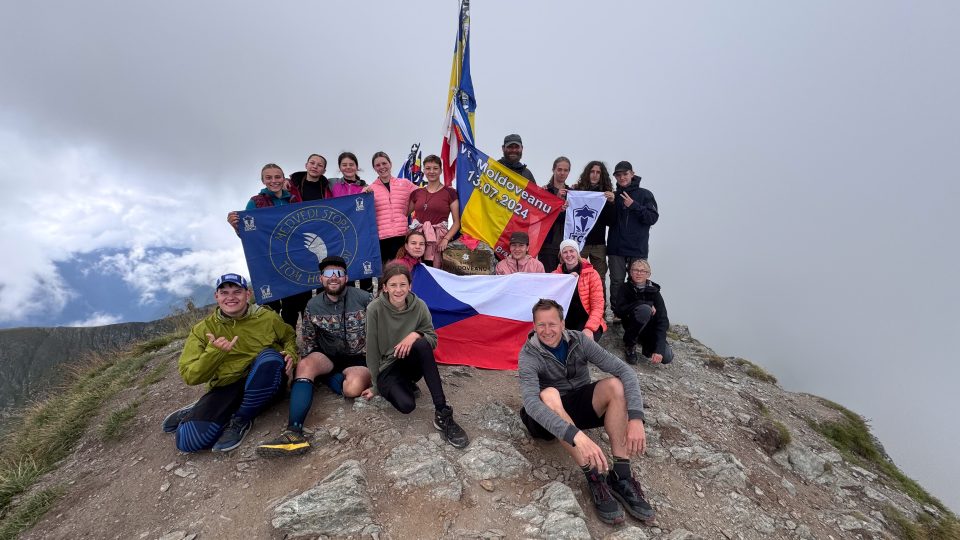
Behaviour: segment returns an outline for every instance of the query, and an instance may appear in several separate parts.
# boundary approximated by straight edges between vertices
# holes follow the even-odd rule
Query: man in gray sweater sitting
[[[636,518],[646,522],[654,519],[656,513],[645,499],[641,486],[632,474],[630,457],[644,452],[646,444],[643,420],[643,402],[636,373],[622,361],[579,332],[564,329],[563,308],[553,300],[541,299],[533,307],[534,331],[519,353],[519,375],[523,407],[519,413],[531,436],[546,440],[558,439],[584,472],[600,519],[608,523],[621,523],[625,518],[617,500]],[[581,430],[602,426],[609,435],[613,457],[612,467],[608,467],[608,461],[602,449]],[[591,383],[588,362],[613,376]]]

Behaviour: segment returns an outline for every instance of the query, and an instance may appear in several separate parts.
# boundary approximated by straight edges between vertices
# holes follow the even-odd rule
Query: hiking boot
[[[453,412],[451,407],[448,406],[443,409],[436,412],[434,422],[434,427],[441,432],[444,439],[450,444],[456,448],[461,449],[466,447],[469,443],[469,438],[465,432],[454,420],[452,416]]]
[[[639,360],[636,350],[636,346],[634,345],[629,346],[625,345],[625,360],[628,364],[633,365],[637,365]]]
[[[183,420],[193,409],[199,400],[171,413],[164,418],[162,425],[163,432],[168,433],[172,433],[176,431],[179,425]]]
[[[642,489],[638,481],[632,476],[625,478],[619,478],[612,470],[607,479],[612,495],[623,504],[624,508],[634,517],[642,521],[650,521],[655,518],[656,512],[646,500]]]
[[[311,446],[309,442],[302,433],[289,429],[285,429],[280,436],[272,440],[260,444],[256,449],[256,453],[262,457],[273,457],[291,455],[300,455],[305,453],[310,450]]]
[[[211,449],[212,451],[225,452],[231,451],[239,446],[252,426],[252,420],[244,422],[234,415],[220,437]]]
[[[614,499],[603,474],[592,470],[587,477],[587,483],[600,520],[608,524],[617,524],[622,523],[625,519],[623,511],[615,499]]]

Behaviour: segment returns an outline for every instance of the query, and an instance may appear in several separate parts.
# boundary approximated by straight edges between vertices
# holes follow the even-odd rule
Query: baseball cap
[[[520,134],[508,134],[504,139],[503,146],[507,146],[511,144],[517,144],[522,146],[522,140]]]
[[[616,166],[614,170],[614,174],[621,172],[632,171],[633,168],[630,162],[626,161],[620,161]]]
[[[232,273],[228,273],[219,277],[216,283],[216,289],[218,289],[223,285],[229,283],[234,284],[244,289],[249,289],[248,284],[245,278],[238,274]]]
[[[521,244],[529,245],[529,235],[524,232],[513,232],[510,237],[509,243],[512,244],[516,243]]]
[[[329,256],[320,261],[318,266],[320,271],[324,270],[328,266],[338,266],[347,269],[348,266],[346,262],[342,257],[338,256]]]

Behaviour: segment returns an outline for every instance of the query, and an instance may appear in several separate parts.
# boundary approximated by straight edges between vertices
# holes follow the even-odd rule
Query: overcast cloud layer
[[[661,220],[652,231],[651,262],[675,322],[688,323],[696,337],[725,354],[747,357],[769,368],[787,387],[830,397],[866,415],[898,464],[956,509],[960,508],[958,367],[951,339],[960,333],[957,287],[960,180],[954,158],[960,145],[960,73],[954,66],[960,54],[960,4],[949,2],[650,3],[514,2],[486,0],[474,3],[472,46],[479,148],[495,156],[506,132],[523,134],[526,160],[542,185],[557,154],[570,156],[576,173],[589,159],[630,160],[660,204]],[[111,276],[142,305],[204,287],[225,270],[245,269],[238,242],[223,217],[259,189],[258,172],[265,162],[279,162],[288,173],[301,169],[307,154],[354,150],[372,178],[367,156],[385,149],[398,165],[413,141],[438,151],[457,9],[456,2],[290,2],[269,6],[253,3],[5,2],[0,24],[0,184],[3,188],[0,284],[0,326],[16,326],[26,320],[58,321],[65,308],[91,292],[75,287],[62,270],[81,255],[98,257],[82,271]],[[122,314],[93,310],[70,322],[80,325],[116,322]]]

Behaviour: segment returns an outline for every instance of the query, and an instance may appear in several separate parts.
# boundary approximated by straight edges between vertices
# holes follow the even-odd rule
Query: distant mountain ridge
[[[32,400],[42,396],[51,388],[61,382],[68,366],[83,360],[88,353],[121,349],[132,343],[171,332],[176,329],[180,314],[150,322],[129,322],[96,327],[28,327],[8,329],[0,329],[0,423],[6,414]]]

